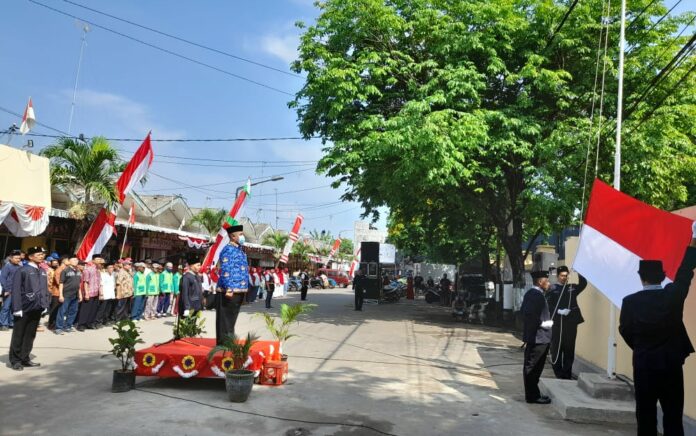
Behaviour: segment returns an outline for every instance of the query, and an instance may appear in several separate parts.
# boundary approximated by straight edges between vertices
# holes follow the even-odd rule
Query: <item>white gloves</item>
[[[185,310],[183,314],[184,317],[188,317],[189,315],[189,310]]]
[[[42,316],[48,313],[48,309],[47,308],[43,309],[43,310],[41,314]]]
[[[559,309],[558,311],[557,309],[557,314],[561,315],[562,316],[566,316],[570,313],[570,309]]]
[[[551,320],[546,320],[548,321],[543,321],[541,324],[541,328],[548,329],[552,327],[553,325],[553,321]]]
[[[12,314],[16,317],[17,317],[21,318],[23,315],[23,311],[21,310],[16,312],[15,312]]]
[[[695,238],[696,240],[696,222],[695,220],[692,224],[692,234],[693,238]]]

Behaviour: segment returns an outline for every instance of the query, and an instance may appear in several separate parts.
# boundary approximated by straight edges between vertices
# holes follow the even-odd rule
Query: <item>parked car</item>
[[[344,271],[333,269],[329,269],[323,268],[318,270],[317,275],[324,274],[330,279],[333,279],[336,283],[336,285],[345,288],[351,284],[351,280],[347,273]]]

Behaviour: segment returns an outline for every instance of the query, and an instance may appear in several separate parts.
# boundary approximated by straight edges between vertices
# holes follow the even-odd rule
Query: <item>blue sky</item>
[[[71,133],[119,138],[143,138],[150,129],[154,138],[299,137],[295,113],[286,107],[291,97],[195,64],[94,27],[87,36]],[[156,158],[147,185],[138,191],[148,194],[183,194],[192,207],[208,206],[229,209],[239,180],[285,173],[283,181],[256,186],[245,213],[254,219],[275,224],[275,188],[278,192],[279,228],[289,229],[298,211],[305,215],[304,230],[325,229],[337,233],[352,228],[362,211],[357,203],[339,202],[342,191],[329,188],[330,179],[314,174],[314,162],[322,155],[319,141],[289,140],[223,143],[154,143]],[[293,24],[299,20],[311,23],[318,13],[310,0],[255,2],[200,1],[196,2],[76,0],[77,3],[289,72],[288,65],[295,56],[299,33]],[[82,31],[77,21],[24,0],[12,0],[3,5],[4,18],[0,31],[0,107],[21,113],[30,95],[33,100],[38,122],[67,132]],[[304,79],[282,74],[176,41],[58,0],[36,0],[50,6],[227,71],[293,94],[302,84]],[[21,121],[16,117],[0,110],[0,129]],[[113,142],[126,155],[137,147],[138,143]],[[232,162],[195,161],[161,155],[227,160]],[[50,139],[34,138],[36,150],[49,143]],[[56,134],[45,127],[37,126],[34,133]],[[190,186],[217,185],[195,189]],[[23,141],[15,137],[13,146]],[[384,228],[383,218],[377,227]],[[353,236],[347,230],[342,236]]]

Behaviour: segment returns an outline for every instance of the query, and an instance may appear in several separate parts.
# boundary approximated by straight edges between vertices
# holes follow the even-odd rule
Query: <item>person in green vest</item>
[[[144,272],[145,268],[145,264],[141,262],[135,263],[136,271],[133,278],[134,283],[133,286],[133,293],[134,297],[131,315],[131,319],[134,321],[141,321],[146,302],[147,294],[147,277]]]
[[[172,295],[171,302],[169,308],[167,312],[171,315],[177,315],[178,300],[180,291],[180,286],[181,280],[183,273],[183,265],[178,265],[175,273],[174,271],[173,278]]]
[[[162,269],[161,265],[153,262],[153,272],[147,276],[147,299],[143,317],[147,320],[155,319],[156,315],[156,311],[160,293],[160,276]]]
[[[173,290],[174,275],[173,264],[170,262],[166,262],[164,271],[160,274],[159,279],[160,295],[157,310],[157,318],[168,316],[171,316],[168,312],[171,298],[171,294]]]

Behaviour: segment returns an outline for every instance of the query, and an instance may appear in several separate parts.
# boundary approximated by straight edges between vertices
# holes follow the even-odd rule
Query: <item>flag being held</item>
[[[643,288],[638,273],[640,260],[662,260],[666,277],[663,285],[674,280],[686,248],[690,242],[692,234],[692,221],[686,218],[652,207],[616,190],[599,180],[595,180],[591,195],[585,220],[580,235],[579,245],[573,268],[585,277],[616,306],[620,307],[624,297]]]

